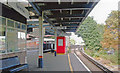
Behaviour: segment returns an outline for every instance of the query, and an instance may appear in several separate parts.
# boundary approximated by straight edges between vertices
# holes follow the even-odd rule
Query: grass
[[[67,53],[71,53],[71,50],[68,46]]]
[[[85,50],[85,52],[89,55],[94,58],[101,58],[107,60],[109,60],[110,61],[112,65],[118,65],[118,51],[114,51],[116,52],[113,54],[107,54],[105,50],[96,51],[94,50],[87,50],[89,49]]]
[[[107,55],[109,54],[103,54],[105,55],[100,54],[100,58],[101,57],[107,60],[112,61],[110,62],[114,65],[118,65],[118,52],[116,50],[114,54]]]

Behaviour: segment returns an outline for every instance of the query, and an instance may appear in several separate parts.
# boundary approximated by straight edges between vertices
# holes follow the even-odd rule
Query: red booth
[[[62,37],[58,36],[57,39],[57,51],[56,49],[57,54],[65,54],[65,50],[66,44],[65,37]]]

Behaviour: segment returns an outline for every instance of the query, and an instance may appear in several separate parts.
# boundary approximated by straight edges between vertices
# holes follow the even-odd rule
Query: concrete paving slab
[[[56,57],[51,53],[44,53],[43,60],[44,64],[44,68],[40,69],[39,67],[38,69],[37,63],[38,65],[37,59],[38,61],[38,51],[30,51],[28,52],[27,53],[27,58],[29,66],[29,71],[70,71],[68,60],[67,55],[57,55]]]

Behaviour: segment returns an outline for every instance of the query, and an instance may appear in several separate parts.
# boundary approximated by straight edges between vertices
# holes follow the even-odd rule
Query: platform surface
[[[68,58],[68,54],[62,55],[57,55],[56,57],[52,54],[54,53],[44,53],[43,59],[44,67],[41,69],[42,68],[38,68],[37,62],[38,58],[38,50],[31,50],[27,51],[27,59],[29,66],[29,71],[71,71],[70,66],[70,64]],[[70,58],[71,64],[73,71],[88,71],[86,69],[79,61],[73,53],[71,53],[69,54]]]

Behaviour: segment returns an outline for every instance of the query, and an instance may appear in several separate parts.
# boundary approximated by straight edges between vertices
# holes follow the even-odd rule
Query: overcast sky
[[[100,0],[99,2],[92,11],[89,15],[90,16],[94,16],[94,20],[98,21],[96,22],[100,24],[102,23],[105,23],[105,21],[108,16],[108,14],[110,14],[112,10],[118,10],[118,3],[120,0]]]

